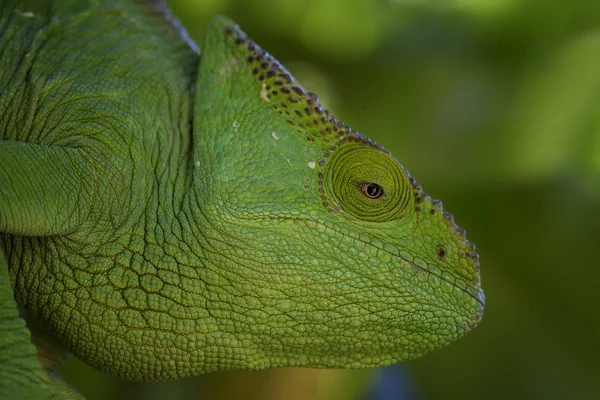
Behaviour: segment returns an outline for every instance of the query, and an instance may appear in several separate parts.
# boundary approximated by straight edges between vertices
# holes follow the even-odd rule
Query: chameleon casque
[[[247,37],[231,20],[217,16],[207,29],[201,55],[161,1],[41,0],[0,2],[0,381],[2,398],[76,397],[52,372],[66,350],[105,373],[132,380],[176,379],[217,370],[252,369],[286,366],[346,368],[376,367],[415,358],[456,340],[477,325],[483,313],[484,297],[480,282],[478,254],[439,203],[430,199],[389,152],[334,118],[276,60]]]

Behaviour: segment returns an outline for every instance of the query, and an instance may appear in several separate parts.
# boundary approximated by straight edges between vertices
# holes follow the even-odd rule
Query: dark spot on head
[[[318,162],[318,164],[321,168],[322,167],[325,165],[325,161],[322,159],[321,158]]]
[[[434,209],[430,209],[429,213],[432,215],[434,215],[436,212],[436,210]]]
[[[228,26],[225,30],[225,31],[227,34],[231,34],[233,33],[233,29],[229,27]]]
[[[422,211],[421,207],[419,206],[418,205],[415,209],[415,211],[420,212]]]
[[[291,125],[304,131],[310,128],[322,133],[326,137],[322,138],[328,148],[330,140],[337,144],[349,136],[359,136],[356,132],[352,131],[350,127],[335,119],[328,110],[323,109],[316,94],[306,91],[287,71],[283,66],[268,53],[264,51],[251,40],[246,37],[242,32],[230,27],[224,30],[228,33],[233,34],[231,40],[238,44],[244,44],[243,50],[248,52],[244,55],[258,81],[264,82],[268,98],[274,97],[280,94],[288,94],[289,98],[281,97],[277,102],[278,112],[286,118],[294,118],[296,122],[286,121]],[[285,110],[291,104],[298,104],[298,110],[293,109],[296,116]],[[311,132],[308,140],[313,140],[315,133]],[[319,159],[319,166],[324,166],[324,161]],[[279,88],[271,91],[271,85]],[[332,130],[337,132],[340,134],[332,134]],[[302,136],[306,136],[307,132]]]
[[[436,252],[437,255],[440,260],[444,258],[446,254],[445,249],[441,247],[437,247]]]

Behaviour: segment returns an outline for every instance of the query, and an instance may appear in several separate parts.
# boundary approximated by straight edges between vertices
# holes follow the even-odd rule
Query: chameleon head
[[[217,322],[219,339],[228,341],[231,354],[214,362],[220,368],[254,369],[275,366],[357,367],[378,366],[414,358],[450,343],[476,326],[481,318],[485,299],[480,284],[478,253],[439,202],[431,200],[396,159],[378,145],[344,125],[322,108],[316,95],[308,92],[272,57],[255,44],[231,22],[220,17],[208,29],[199,73],[194,125],[196,134],[195,169],[196,201],[205,211],[199,217],[210,252],[205,269],[208,300],[214,310],[227,310]]]

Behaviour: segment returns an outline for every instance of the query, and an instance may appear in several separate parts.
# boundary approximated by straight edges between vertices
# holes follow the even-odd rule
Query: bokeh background
[[[171,7],[200,46],[205,25],[215,13],[233,17],[248,34],[283,63],[310,90],[316,92],[337,117],[382,144],[394,154],[432,197],[440,199],[479,249],[487,304],[484,318],[479,328],[451,346],[421,359],[384,369],[365,371],[323,371],[288,369],[249,373],[218,373],[181,381],[155,384],[135,384],[108,378],[72,358],[63,369],[63,376],[90,399],[330,399],[334,400],[443,399],[600,399],[600,2],[588,0],[172,0]]]

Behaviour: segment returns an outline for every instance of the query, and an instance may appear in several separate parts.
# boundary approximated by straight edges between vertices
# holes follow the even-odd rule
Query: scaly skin
[[[57,1],[18,1],[1,5],[0,36],[0,260],[3,276],[0,346],[22,346],[22,364],[4,361],[0,367],[0,386],[33,391],[50,386],[64,395],[63,386],[44,374],[9,290],[30,323],[41,361],[57,357],[35,338],[50,338],[99,370],[124,378],[138,380],[175,379],[211,371],[292,366],[351,368],[380,366],[414,358],[451,343],[478,324],[484,307],[477,252],[439,203],[430,199],[389,152],[336,120],[280,64],[225,18],[216,18],[206,32],[201,60],[166,8],[154,1]],[[21,369],[33,377],[23,389],[15,371]]]

